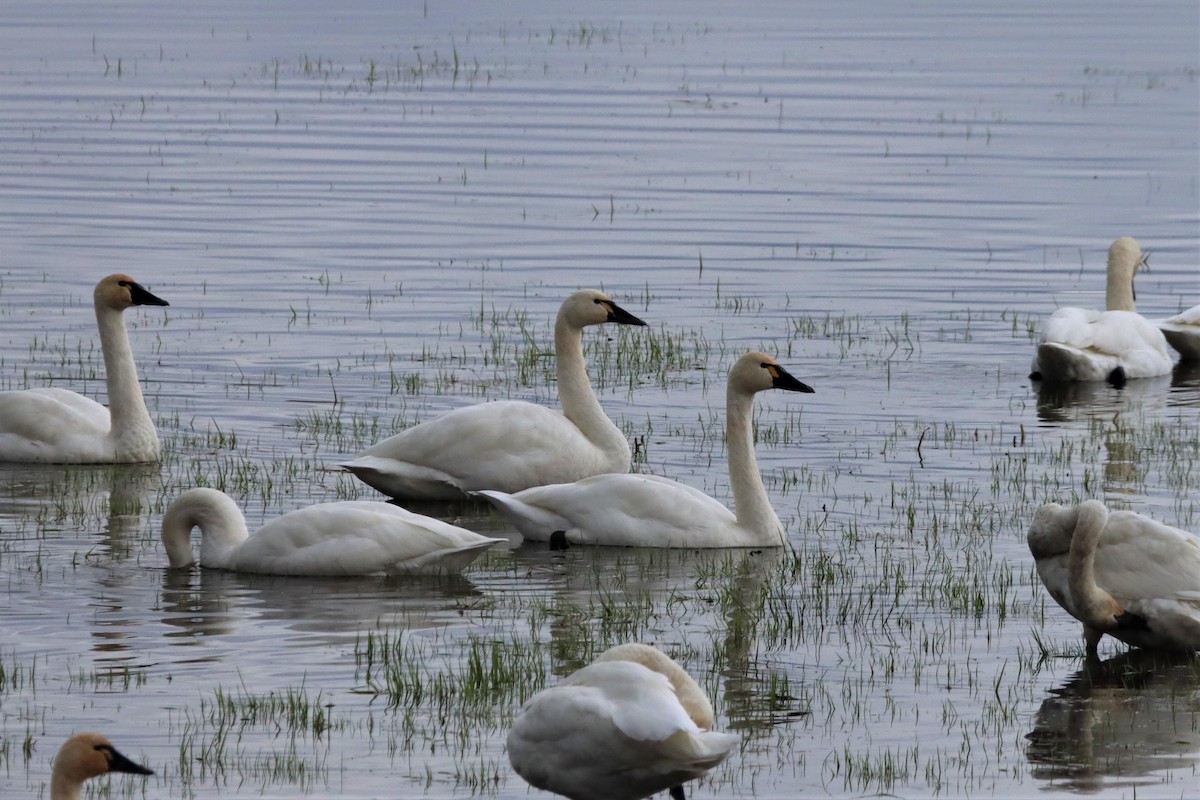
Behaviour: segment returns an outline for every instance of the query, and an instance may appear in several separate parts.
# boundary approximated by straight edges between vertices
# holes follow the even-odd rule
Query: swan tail
[[[570,522],[558,514],[523,501],[515,495],[493,490],[482,490],[470,493],[472,496],[486,500],[502,517],[516,528],[524,538],[535,541],[549,541],[555,532],[569,530],[574,527]]]
[[[388,568],[387,573],[394,574],[438,575],[461,571],[472,563],[485,551],[506,540],[497,538],[486,538],[479,541],[451,548],[439,550],[397,563]]]

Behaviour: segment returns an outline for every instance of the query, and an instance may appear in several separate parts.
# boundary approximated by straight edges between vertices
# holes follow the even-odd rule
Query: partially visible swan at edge
[[[122,313],[125,309],[139,305],[168,306],[167,302],[153,295],[127,275],[114,273],[101,280],[94,289],[94,304],[104,364],[109,407],[69,390],[60,388],[41,388],[0,392],[0,461],[35,463],[131,463],[157,461],[159,457],[159,442],[155,427],[145,405]]]
[[[1120,386],[1127,380],[1169,374],[1173,366],[1164,335],[1158,328],[1135,311],[1134,275],[1143,261],[1139,245],[1131,236],[1116,239],[1108,250],[1106,293],[1106,311],[1067,307],[1057,309],[1043,326],[1040,344],[1032,362],[1030,377],[1035,380],[1058,381],[1081,381],[1106,380]]]
[[[603,545],[706,548],[782,546],[785,542],[783,527],[770,502],[754,455],[752,421],[754,393],[772,388],[811,393],[812,389],[789,374],[773,357],[761,352],[751,352],[741,357],[730,370],[727,385],[727,446],[730,479],[737,516],[720,502],[687,485],[657,476],[632,474],[606,474],[574,482],[535,487],[515,494],[486,490],[474,493],[488,501],[528,539],[544,541],[560,530],[568,543]]]
[[[153,775],[153,771],[134,762],[119,752],[105,736],[94,732],[82,732],[69,737],[54,756],[50,790],[50,800],[79,800],[84,782],[90,779],[115,772],[145,775]]]
[[[184,492],[168,506],[162,521],[162,536],[171,568],[191,566],[195,561],[190,539],[194,526],[201,530],[199,563],[203,567],[243,572],[282,575],[337,576],[395,573],[428,574],[459,570],[474,561],[484,550],[506,540],[484,537],[465,529],[382,502],[346,501],[318,504],[290,511],[266,523],[251,536],[240,508],[227,494],[212,488],[194,488]]]
[[[1169,344],[1179,353],[1182,361],[1200,361],[1200,305],[1196,305],[1172,317],[1156,322]]]
[[[1073,508],[1051,503],[1036,511],[1027,539],[1040,578],[1058,604],[1083,623],[1088,655],[1095,657],[1100,640],[1106,633],[1132,646],[1158,650],[1189,651],[1200,650],[1200,537],[1129,511],[1110,512],[1100,501],[1089,500]]]
[[[513,770],[535,787],[577,800],[638,800],[668,788],[674,800],[684,800],[683,783],[699,777],[726,759],[740,739],[735,735],[711,731],[715,717],[711,703],[697,684],[676,662],[651,645],[627,644],[610,648],[589,665],[530,698],[518,714],[506,743]]]
[[[375,489],[395,498],[443,500],[463,499],[467,492],[490,488],[510,492],[548,483],[575,480],[594,474],[629,471],[631,450],[623,434],[605,414],[594,393],[585,368],[581,334],[583,327],[610,322],[641,326],[646,323],[621,308],[601,291],[588,289],[573,293],[562,303],[555,322],[555,352],[560,411],[522,401],[494,401],[452,410],[381,441],[341,466]]]

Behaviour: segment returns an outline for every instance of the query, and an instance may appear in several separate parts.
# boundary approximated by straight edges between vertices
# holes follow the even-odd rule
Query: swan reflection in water
[[[1079,670],[1046,698],[1037,711],[1026,751],[1033,777],[1059,788],[1091,792],[1103,789],[1157,785],[1161,775],[1171,770],[1195,770],[1200,762],[1200,731],[1195,724],[1196,697],[1200,689],[1200,660],[1188,654],[1172,655],[1135,650]]]

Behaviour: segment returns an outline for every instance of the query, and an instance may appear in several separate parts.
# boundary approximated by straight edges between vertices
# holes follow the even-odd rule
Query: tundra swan
[[[1106,312],[1068,307],[1057,309],[1043,326],[1040,343],[1031,365],[1031,379],[1057,382],[1105,380],[1120,386],[1128,379],[1151,377],[1170,373],[1173,366],[1162,331],[1135,311],[1134,275],[1143,261],[1138,242],[1127,236],[1115,240],[1108,250],[1106,294]]]
[[[50,800],[78,800],[81,796],[83,784],[86,780],[115,772],[145,775],[153,775],[153,771],[132,761],[117,750],[107,738],[96,732],[80,732],[68,738],[58,751],[53,762],[50,792]]]
[[[1180,651],[1200,650],[1200,537],[1129,511],[1109,512],[1100,501],[1090,500],[1072,508],[1052,503],[1044,505],[1035,514],[1027,539],[1042,581],[1058,604],[1083,623],[1088,653],[1095,658],[1100,638],[1106,633],[1132,646],[1150,649]]]
[[[522,401],[495,401],[456,409],[383,440],[341,466],[384,494],[398,498],[444,500],[462,499],[469,491],[490,488],[511,492],[546,483],[576,480],[593,474],[628,471],[631,459],[630,447],[623,434],[605,414],[594,393],[585,368],[581,334],[583,327],[610,322],[642,326],[646,323],[621,308],[603,292],[588,289],[575,292],[563,302],[555,322],[555,347],[558,390],[563,412]]]
[[[1188,309],[1179,314],[1161,321],[1157,323],[1168,343],[1172,347],[1181,355],[1181,361],[1191,362],[1200,361],[1200,304]]]
[[[694,680],[675,662],[653,646],[634,643],[613,647],[556,685],[532,696],[519,712],[507,740],[508,755],[514,770],[532,786],[576,800],[637,800],[668,788],[676,800],[684,798],[683,783],[699,777],[722,762],[739,742],[738,736],[712,731],[714,716],[712,705]]]
[[[69,390],[58,388],[41,388],[0,392],[0,461],[50,463],[131,463],[157,461],[159,457],[159,440],[143,397],[122,313],[127,308],[139,305],[168,306],[167,302],[153,295],[127,275],[113,274],[102,279],[94,289],[94,303],[105,370],[109,407]]]
[[[408,573],[425,574],[458,570],[471,563],[483,550],[506,540],[484,537],[465,529],[382,502],[346,501],[317,504],[291,511],[271,520],[250,537],[242,511],[227,494],[212,488],[194,488],[184,492],[168,506],[162,521],[162,538],[171,568],[191,566],[195,561],[190,539],[193,526],[201,529],[199,564],[203,567],[264,574],[320,576]]]
[[[783,527],[772,506],[756,462],[753,446],[752,418],[754,393],[773,388],[812,393],[812,389],[789,374],[773,357],[761,352],[751,352],[741,357],[730,370],[727,385],[727,451],[736,515],[718,501],[689,486],[657,476],[632,474],[604,474],[574,482],[534,487],[514,494],[485,490],[474,493],[488,500],[528,539],[543,541],[562,530],[568,543],[628,546],[680,547],[751,547],[782,546],[785,542]]]

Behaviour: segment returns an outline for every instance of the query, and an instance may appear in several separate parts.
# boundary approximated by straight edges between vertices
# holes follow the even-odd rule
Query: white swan
[[[1134,275],[1143,262],[1140,248],[1134,238],[1126,236],[1115,240],[1108,251],[1106,294],[1106,312],[1068,307],[1057,309],[1044,325],[1039,346],[1031,366],[1031,379],[1052,381],[1078,381],[1107,380],[1120,386],[1128,379],[1151,377],[1170,373],[1173,366],[1164,335],[1158,328],[1135,311]]]
[[[506,540],[484,537],[459,527],[382,502],[346,501],[317,504],[291,511],[271,520],[250,537],[242,511],[228,495],[212,488],[193,488],[180,495],[167,509],[162,520],[162,538],[171,568],[191,566],[195,561],[190,540],[193,527],[201,528],[200,566],[242,572],[284,575],[335,576],[399,573],[425,574],[459,570],[473,561],[484,550]]]
[[[490,501],[527,539],[544,541],[560,530],[568,543],[626,546],[683,547],[749,547],[782,546],[785,542],[783,527],[770,502],[754,455],[752,423],[754,393],[773,388],[804,392],[814,391],[784,370],[774,358],[762,352],[751,352],[741,357],[730,370],[727,387],[727,444],[730,478],[737,516],[716,500],[691,487],[658,476],[627,474],[605,474],[574,482],[535,487],[514,494],[485,490],[473,493]]]
[[[109,408],[69,390],[57,388],[43,388],[0,392],[0,461],[51,463],[130,463],[156,461],[159,457],[159,439],[143,398],[122,314],[125,309],[138,305],[168,306],[167,302],[153,295],[127,275],[113,274],[100,281],[94,289],[94,303],[105,370]]]
[[[714,716],[712,706],[698,685],[677,663],[651,645],[627,644],[611,648],[587,666],[530,698],[519,712],[506,742],[512,768],[533,786],[577,800],[637,800],[668,788],[677,800],[684,798],[682,783],[699,777],[725,760],[739,741],[738,736],[712,731]]]
[[[1158,326],[1164,335],[1169,345],[1175,349],[1181,356],[1181,361],[1193,362],[1200,361],[1200,305],[1196,305],[1175,316],[1157,322]]]
[[[408,429],[372,446],[353,460],[341,465],[367,484],[392,497],[416,499],[462,499],[468,491],[490,488],[511,492],[546,483],[576,480],[590,475],[629,470],[631,450],[622,432],[608,419],[595,396],[585,368],[581,336],[583,327],[609,322],[636,325],[646,325],[598,290],[581,290],[569,296],[560,307],[555,324],[555,346],[558,390],[563,412],[521,401],[497,401],[456,409]]]
[[[134,762],[119,752],[106,737],[94,732],[82,732],[71,736],[60,748],[54,757],[49,800],[77,800],[81,797],[83,784],[89,779],[116,772],[145,775],[153,775],[153,771]]]
[[[1180,651],[1200,650],[1200,537],[1129,511],[1109,512],[1100,501],[1090,500],[1072,508],[1053,503],[1044,505],[1035,514],[1027,539],[1041,580],[1057,603],[1082,622],[1089,655],[1095,657],[1100,639],[1106,633],[1132,646],[1150,649]]]

